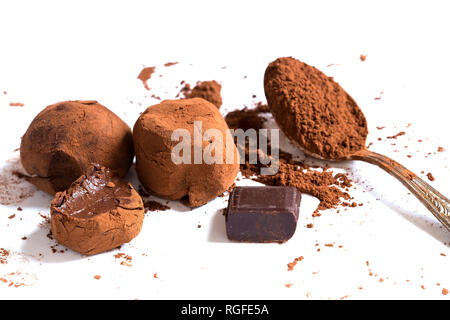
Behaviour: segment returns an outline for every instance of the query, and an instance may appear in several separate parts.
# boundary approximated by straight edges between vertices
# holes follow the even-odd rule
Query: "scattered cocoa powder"
[[[8,260],[7,260],[10,254],[10,251],[3,248],[0,248],[0,264],[7,264]]]
[[[313,228],[314,226],[312,223],[311,224],[307,224],[307,228]]]
[[[221,87],[222,87],[219,83],[214,80],[210,81],[198,82],[192,90],[188,89],[183,91],[185,98],[202,98],[214,104],[219,109],[222,104],[221,91]]]
[[[431,181],[434,181],[435,179],[433,175],[429,172],[429,173],[426,174],[428,179]]]
[[[405,134],[405,132],[403,131],[400,132],[392,136],[385,137],[388,139],[396,139],[400,136],[406,135]]]
[[[131,267],[132,265],[132,257],[124,253],[118,253],[114,255],[115,260],[116,259],[121,259],[120,265]]]
[[[444,288],[442,290],[442,294],[444,295],[448,295],[449,291],[448,289]]]
[[[101,276],[100,275],[96,275],[95,274],[94,279],[99,280],[101,279]]]
[[[438,152],[443,152],[445,149],[442,147],[438,147],[438,151],[437,149]]]
[[[319,199],[320,203],[313,215],[315,217],[320,216],[319,211],[334,208],[341,204],[351,205],[344,201],[352,199],[345,189],[353,186],[350,180],[345,174],[341,173],[334,174],[326,167],[322,171],[312,170],[313,168],[300,161],[293,160],[290,154],[280,151],[279,164],[279,169],[277,173],[273,175],[260,175],[260,168],[265,165],[259,164],[250,164],[248,161],[248,148],[246,148],[246,163],[241,165],[240,169],[243,176],[267,185],[278,186],[295,186],[300,192],[309,194]],[[236,110],[226,115],[225,119],[230,129],[235,129],[240,128],[246,130],[251,128],[257,130],[263,128],[264,119],[259,114],[258,110],[244,108],[243,110]]]
[[[288,138],[310,153],[329,160],[345,158],[365,148],[368,131],[365,116],[351,96],[335,81],[317,69],[291,57],[277,59],[268,65],[264,77],[264,88],[269,107],[278,125]]]
[[[14,214],[13,214],[9,216],[8,219],[14,219],[16,215]]]
[[[360,56],[360,60],[363,62],[366,61],[367,55],[365,55],[361,54]]]
[[[143,83],[144,87],[148,90],[150,90],[150,87],[149,87],[147,82],[155,71],[155,67],[146,67],[142,69],[137,78],[141,80]]]
[[[168,67],[173,66],[179,63],[177,62],[168,62],[163,65],[166,67]]]
[[[12,107],[22,107],[25,105],[22,103],[18,102],[14,103],[12,102],[8,104]]]
[[[171,209],[168,206],[161,204],[158,202],[151,200],[147,200],[149,201],[144,201],[144,208],[145,212],[152,211],[163,211]]]

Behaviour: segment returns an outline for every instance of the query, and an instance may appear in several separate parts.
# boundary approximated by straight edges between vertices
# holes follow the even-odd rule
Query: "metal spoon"
[[[439,221],[450,231],[450,200],[443,195],[415,174],[397,162],[383,155],[364,149],[363,149],[338,160],[361,160],[378,166],[397,179],[405,186],[409,189],[412,194],[416,196]],[[311,152],[300,146],[296,143],[297,146],[308,155],[324,160],[329,160]]]

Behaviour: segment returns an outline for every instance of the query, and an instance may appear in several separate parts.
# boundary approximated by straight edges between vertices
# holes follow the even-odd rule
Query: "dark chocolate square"
[[[295,187],[274,187],[264,186],[258,187],[247,186],[245,187],[236,187],[230,195],[229,202],[226,214],[226,229],[228,238],[232,240],[246,242],[284,242],[290,239],[293,235],[295,231],[299,214],[299,207],[301,199],[301,194]]]

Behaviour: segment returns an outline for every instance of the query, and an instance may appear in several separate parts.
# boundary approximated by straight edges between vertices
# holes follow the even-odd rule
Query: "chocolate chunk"
[[[69,189],[63,192],[58,192],[51,204],[51,229],[54,239],[60,243],[74,250],[84,254],[91,255],[110,250],[130,241],[139,234],[143,223],[144,211],[142,199],[130,183],[116,176],[108,169],[99,165],[93,165],[85,174],[72,183]]]
[[[301,199],[301,194],[293,187],[265,187],[235,187],[231,194],[226,214],[226,225],[227,235],[230,240],[245,242],[284,242],[290,239],[295,232],[299,213],[299,207]]]

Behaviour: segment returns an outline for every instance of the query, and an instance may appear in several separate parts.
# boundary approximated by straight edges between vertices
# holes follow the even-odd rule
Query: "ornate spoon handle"
[[[378,166],[396,178],[412,192],[429,210],[450,232],[450,200],[443,195],[420,178],[397,162],[383,155],[367,150],[363,150],[351,156],[351,159],[361,160]]]

